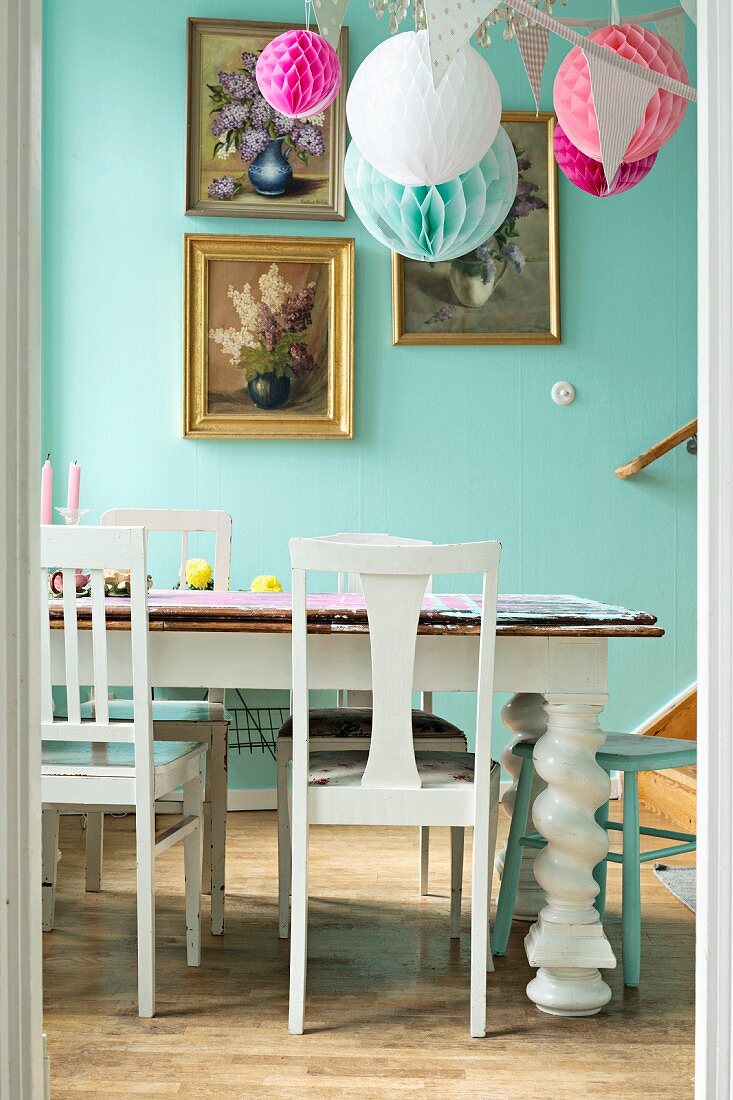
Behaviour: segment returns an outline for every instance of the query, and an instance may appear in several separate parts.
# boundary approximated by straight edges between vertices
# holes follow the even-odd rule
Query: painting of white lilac
[[[328,335],[326,322],[328,301],[327,274],[322,264],[248,263],[221,261],[211,266],[209,278],[209,355],[207,411],[211,414],[281,410],[297,414],[325,415],[327,406],[327,387]]]
[[[272,108],[260,93],[255,76],[256,61],[265,45],[291,25],[242,21],[189,19],[187,209],[189,214],[310,219],[342,219],[344,215],[343,159],[345,148],[345,99],[342,91],[329,109],[306,119],[289,119]],[[343,72],[347,69],[348,29],[343,27],[338,50]]]
[[[184,243],[184,437],[348,439],[353,435],[354,288],[354,239],[328,235],[304,237],[225,234],[185,234]]]
[[[550,114],[506,112],[501,120],[513,144],[518,161],[518,192],[506,219],[488,239],[471,252],[455,260],[432,264],[393,256],[393,338],[395,344],[545,344],[560,343],[560,325],[556,173],[552,137],[556,117]]]

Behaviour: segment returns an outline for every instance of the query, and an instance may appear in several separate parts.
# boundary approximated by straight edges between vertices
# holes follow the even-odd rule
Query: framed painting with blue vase
[[[342,28],[337,50],[343,75],[342,86],[334,103],[323,112],[308,119],[293,120],[276,112],[261,95],[254,75],[258,56],[270,41],[292,27],[289,23],[188,19],[188,101],[186,213],[191,215],[343,220],[345,213],[343,166],[345,150],[345,100],[348,63],[348,27]]]
[[[323,439],[352,437],[354,262],[354,242],[351,238],[187,234],[184,241],[185,275],[184,433],[185,437]]]

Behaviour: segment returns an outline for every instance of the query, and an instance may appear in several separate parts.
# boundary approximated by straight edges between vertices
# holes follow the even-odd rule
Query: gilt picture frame
[[[503,112],[501,121],[514,145],[519,164],[519,186],[516,200],[507,218],[485,247],[458,259],[431,264],[392,254],[393,345],[540,345],[561,343],[557,170],[553,152],[553,138],[556,116],[549,112]]]
[[[350,238],[186,234],[184,241],[184,438],[350,439],[353,435],[354,289],[354,240]]]
[[[345,216],[344,160],[346,148],[345,104],[348,67],[348,27],[342,27],[337,50],[343,75],[342,86],[334,103],[313,120],[286,120],[272,111],[259,92],[254,77],[254,61],[269,41],[293,26],[286,23],[190,18],[188,22],[187,87],[186,215],[314,220],[343,220]]]

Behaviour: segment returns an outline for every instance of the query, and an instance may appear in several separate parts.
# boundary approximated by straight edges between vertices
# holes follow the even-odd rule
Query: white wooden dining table
[[[505,595],[499,597],[494,691],[513,693],[502,714],[514,738],[535,741],[536,786],[533,813],[535,825],[548,841],[544,850],[525,849],[516,913],[532,923],[524,942],[528,961],[538,971],[527,987],[528,996],[542,1011],[576,1017],[597,1013],[612,995],[600,972],[617,964],[593,901],[597,890],[592,871],[608,850],[607,833],[595,822],[594,813],[609,798],[609,779],[595,758],[606,737],[598,722],[608,698],[608,645],[610,640],[662,636],[654,615],[566,595]],[[205,688],[213,682],[243,689],[289,689],[291,685],[291,614],[289,594],[150,591],[149,596],[149,653],[151,682],[164,688]],[[416,643],[413,687],[415,691],[458,692],[475,690],[481,610],[480,596],[460,594],[432,594],[425,596]],[[308,630],[315,635],[309,657],[310,689],[370,690],[371,676],[368,624],[362,596],[355,594],[309,595]],[[120,686],[131,682],[129,600],[108,599],[109,682]],[[52,599],[52,675],[63,682],[63,607]],[[80,642],[81,682],[93,682],[90,630]],[[77,621],[82,633],[91,620],[91,601],[77,599]],[[510,746],[503,759],[515,781],[518,770]],[[517,782],[504,795],[502,805],[510,814]]]

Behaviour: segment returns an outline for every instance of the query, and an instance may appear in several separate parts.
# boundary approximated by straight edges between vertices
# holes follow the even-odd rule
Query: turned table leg
[[[610,987],[602,980],[598,967],[615,968],[616,961],[593,902],[599,889],[592,870],[608,851],[607,833],[595,822],[595,811],[610,797],[610,779],[596,762],[596,753],[606,738],[598,726],[606,695],[548,695],[545,707],[548,728],[534,749],[535,768],[548,785],[534,803],[533,824],[548,842],[535,861],[534,869],[538,882],[547,895],[547,903],[524,941],[530,965],[540,969],[527,988],[528,997],[542,1010],[555,1015],[582,1016],[596,1014],[611,999]]]
[[[547,729],[547,716],[544,709],[544,695],[534,693],[521,693],[514,695],[502,710],[502,721],[512,734],[512,740],[503,753],[501,759],[502,768],[512,776],[512,785],[505,793],[501,801],[502,810],[511,818],[515,801],[521,760],[512,753],[513,746],[521,741],[537,742]],[[522,921],[535,921],[540,910],[546,902],[545,894],[536,881],[534,870],[534,861],[538,854],[537,849],[525,848],[523,852],[519,881],[513,918]],[[535,799],[546,786],[545,781],[535,772],[533,782],[530,807],[534,804]],[[506,849],[502,849],[497,855],[494,866],[502,876]]]

